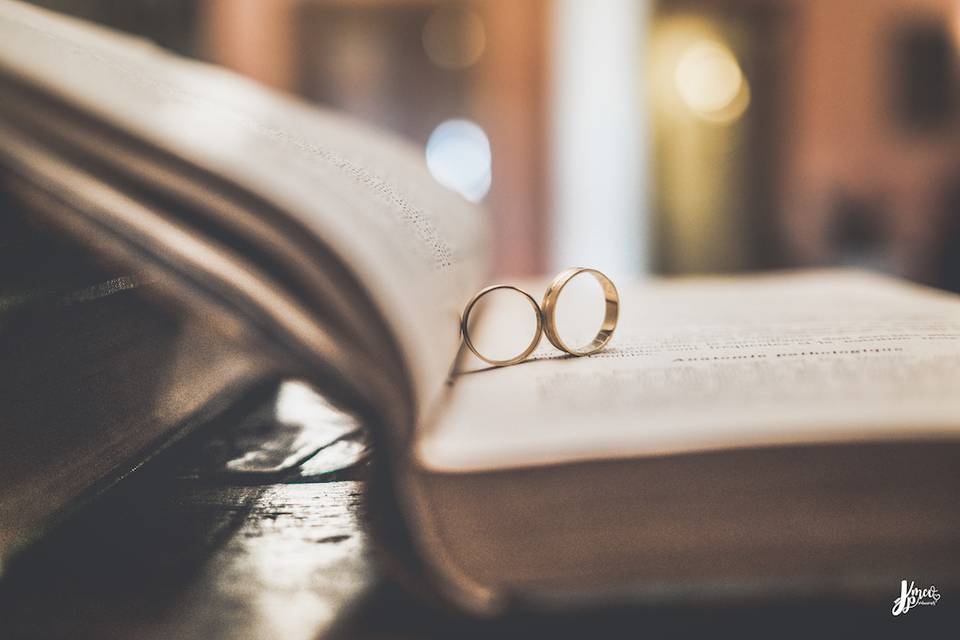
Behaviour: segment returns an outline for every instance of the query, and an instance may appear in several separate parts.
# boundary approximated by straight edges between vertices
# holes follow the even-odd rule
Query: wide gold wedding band
[[[558,349],[575,356],[586,356],[600,351],[611,339],[618,322],[619,308],[619,295],[613,282],[603,273],[591,268],[571,268],[560,273],[551,283],[545,292],[542,304],[544,331],[549,341]],[[559,335],[556,316],[557,303],[562,290],[572,279],[581,274],[588,274],[594,277],[601,286],[605,301],[604,317],[600,329],[592,341],[584,348],[572,348],[565,344]]]
[[[465,343],[472,353],[485,362],[495,366],[503,366],[515,364],[523,361],[535,350],[539,343],[543,334],[543,319],[540,308],[536,300],[526,292],[512,285],[499,284],[487,287],[478,292],[467,304],[461,319],[461,332]],[[536,321],[536,327],[534,335],[526,348],[520,353],[512,358],[504,359],[489,358],[478,351],[471,338],[469,331],[469,322],[470,316],[475,306],[482,297],[497,290],[511,290],[523,295],[529,302],[533,308]]]

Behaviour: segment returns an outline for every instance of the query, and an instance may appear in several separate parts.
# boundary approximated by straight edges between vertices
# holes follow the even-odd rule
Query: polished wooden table
[[[249,478],[184,474],[182,461],[204,445],[195,436],[166,451],[44,537],[13,564],[0,582],[0,638],[262,639],[469,637],[523,638],[552,637],[695,637],[733,634],[762,636],[813,635],[860,637],[903,634],[910,626],[921,625],[940,632],[945,611],[919,611],[904,619],[891,618],[889,602],[856,605],[832,602],[790,602],[750,608],[620,607],[583,613],[514,615],[500,620],[476,621],[415,599],[379,572],[364,530],[362,493],[365,464],[318,477],[254,482]],[[960,595],[945,592],[943,606]]]

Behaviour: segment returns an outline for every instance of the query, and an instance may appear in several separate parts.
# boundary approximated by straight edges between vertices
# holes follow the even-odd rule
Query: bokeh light
[[[437,66],[446,69],[462,69],[470,66],[477,62],[483,53],[486,45],[486,37],[483,21],[474,11],[460,7],[446,7],[433,11],[424,26],[422,33],[422,43],[428,58]]]
[[[726,122],[736,119],[742,114],[749,102],[749,89],[739,65],[731,50],[718,42],[707,40],[700,40],[689,46],[682,54],[677,63],[674,74],[674,85],[685,105],[697,114],[708,119]]]
[[[483,129],[477,123],[464,119],[452,119],[443,122],[431,133],[426,148],[426,161],[429,169],[434,178],[443,185],[460,193],[465,198],[473,202],[479,202],[489,191],[492,181],[492,158],[489,140]]]

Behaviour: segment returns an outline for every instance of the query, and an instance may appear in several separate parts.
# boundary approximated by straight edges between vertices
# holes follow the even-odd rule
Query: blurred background
[[[232,68],[270,85],[389,128],[419,146],[435,179],[484,205],[495,222],[497,271],[508,274],[543,273],[574,264],[592,265],[615,274],[722,272],[801,266],[856,265],[960,291],[960,0],[37,0],[38,4],[149,37],[165,47]]]

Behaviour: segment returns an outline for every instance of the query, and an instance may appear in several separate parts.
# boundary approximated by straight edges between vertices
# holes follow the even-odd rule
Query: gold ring
[[[619,295],[614,284],[606,275],[594,269],[586,268],[571,268],[562,272],[551,282],[544,295],[542,306],[542,310],[544,317],[544,331],[549,341],[557,348],[571,355],[580,356],[590,355],[599,351],[609,342],[617,325],[619,312]],[[556,320],[556,307],[562,289],[568,282],[581,273],[587,273],[593,276],[601,285],[605,300],[605,308],[604,319],[598,332],[590,344],[581,349],[573,349],[567,346],[559,336]]]
[[[504,366],[519,363],[526,359],[537,347],[543,334],[543,319],[540,308],[536,300],[526,292],[512,285],[499,284],[487,287],[478,292],[467,304],[461,319],[461,332],[465,343],[472,353],[482,360],[494,366]],[[523,295],[530,303],[533,308],[536,321],[536,329],[533,338],[527,347],[519,354],[512,358],[501,360],[489,358],[481,354],[474,345],[469,335],[468,324],[470,315],[475,305],[484,295],[500,289],[513,290]]]

